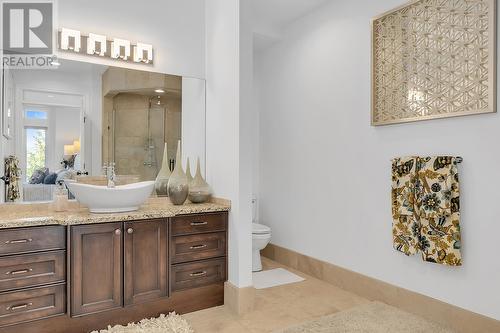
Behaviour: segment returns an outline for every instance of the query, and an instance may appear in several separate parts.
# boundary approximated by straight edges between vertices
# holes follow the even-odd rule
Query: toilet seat
[[[265,234],[270,234],[272,229],[267,226],[260,224],[256,223],[252,223],[252,234],[260,235]]]

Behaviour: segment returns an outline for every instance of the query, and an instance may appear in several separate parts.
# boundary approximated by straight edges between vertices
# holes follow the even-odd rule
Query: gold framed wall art
[[[440,118],[496,112],[496,0],[415,0],[372,19],[372,83],[371,122],[373,126]]]

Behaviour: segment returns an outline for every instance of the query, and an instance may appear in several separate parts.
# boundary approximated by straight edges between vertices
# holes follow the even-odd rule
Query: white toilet
[[[256,223],[252,223],[252,249],[253,253],[252,264],[252,272],[262,271],[262,266],[261,262],[260,251],[266,247],[270,241],[271,237],[271,229],[264,225]]]

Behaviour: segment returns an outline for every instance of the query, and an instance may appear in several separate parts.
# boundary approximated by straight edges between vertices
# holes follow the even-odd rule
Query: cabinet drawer
[[[64,282],[66,274],[65,265],[66,256],[64,250],[58,251],[2,257],[0,257],[0,291],[4,291],[9,290],[36,286],[49,283]]]
[[[171,271],[172,291],[176,291],[193,288],[225,281],[226,279],[226,258],[220,258],[185,264],[176,264],[171,267]]]
[[[226,255],[226,232],[220,232],[218,233],[198,234],[173,237],[171,244],[172,263],[180,263],[198,260],[224,256]]]
[[[0,255],[5,255],[40,251],[60,249],[65,249],[66,243],[65,226],[40,226],[42,227],[23,228],[0,230]]]
[[[171,230],[173,236],[180,235],[210,232],[225,231],[227,222],[227,211],[222,213],[212,214],[202,214],[179,216],[173,217],[171,221]]]
[[[65,283],[52,286],[35,288],[3,293],[0,294],[0,326],[8,325],[42,318],[65,313],[66,306],[65,303]]]

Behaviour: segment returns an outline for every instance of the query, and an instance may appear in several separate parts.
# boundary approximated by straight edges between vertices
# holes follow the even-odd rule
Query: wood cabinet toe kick
[[[228,212],[192,214],[166,218],[65,226],[41,226],[0,230],[0,333],[57,333],[86,332],[105,328],[109,325],[122,324],[169,312],[186,313],[224,304],[223,285],[227,278],[227,238]]]

